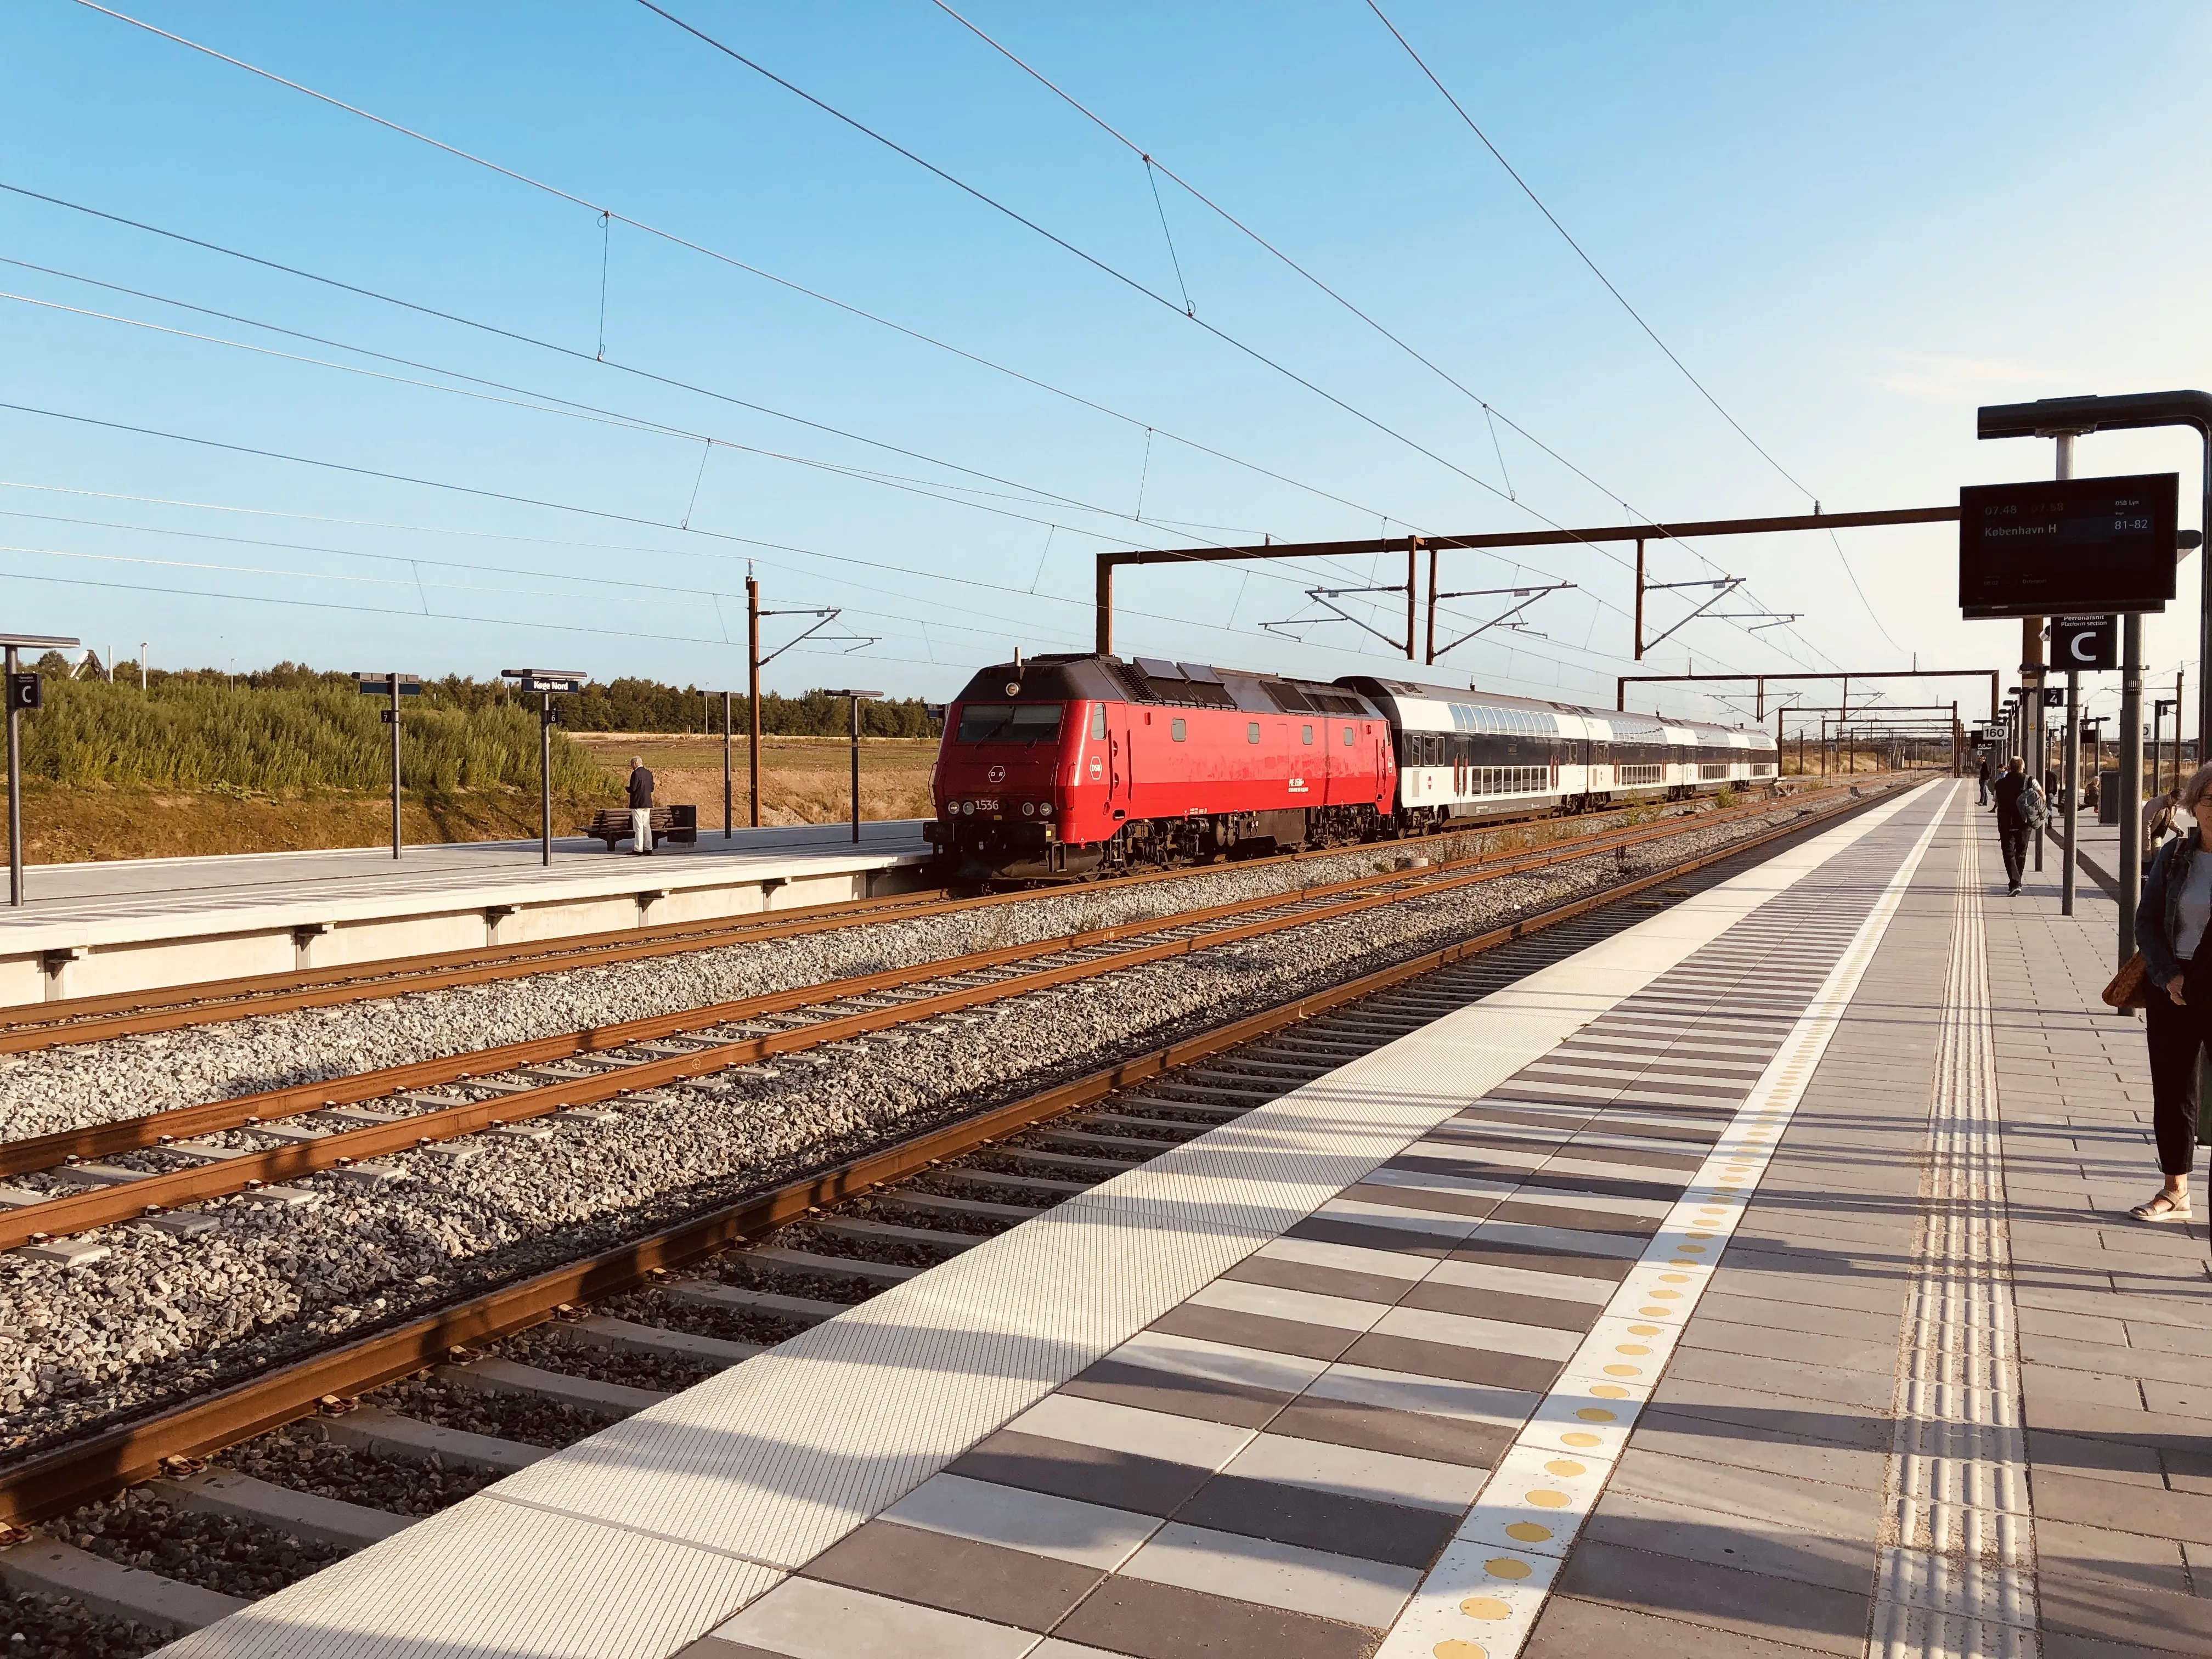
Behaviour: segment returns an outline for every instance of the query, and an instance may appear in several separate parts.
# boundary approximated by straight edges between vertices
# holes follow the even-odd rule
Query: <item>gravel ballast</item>
[[[132,1225],[106,1230],[113,1255],[82,1269],[8,1255],[0,1267],[0,1457],[47,1445],[82,1426],[166,1404],[526,1273],[603,1249],[849,1156],[1328,986],[1774,827],[1765,818],[1695,831],[1632,851],[1623,864],[1607,854],[1522,876],[1502,878],[1100,977],[907,1028],[904,1043],[846,1042],[822,1051],[822,1065],[748,1067],[630,1098],[605,1125],[563,1125],[551,1140],[531,1145],[480,1136],[478,1155],[457,1170],[415,1152],[394,1155],[404,1178],[374,1190],[309,1176],[312,1203],[282,1208],[229,1198],[201,1206],[220,1226],[190,1240]],[[530,1439],[498,1425],[489,1397],[471,1393],[454,1426]],[[757,1341],[743,1322],[694,1315],[668,1324]],[[1115,896],[1104,888],[1056,902],[1098,905]],[[1200,902],[1184,884],[1160,884],[1179,887],[1173,908]],[[428,1403],[393,1401],[396,1409],[428,1416]],[[1200,879],[1232,883],[1234,866]]]
[[[309,1541],[234,1516],[189,1510],[172,1504],[149,1487],[135,1487],[106,1502],[84,1507],[46,1528],[52,1535],[117,1563],[228,1595],[250,1599],[272,1593],[348,1553],[337,1546]]]
[[[140,1659],[174,1638],[176,1632],[95,1614],[72,1600],[0,1589],[0,1654],[9,1659]]]
[[[410,1516],[426,1516],[461,1500],[499,1478],[495,1471],[446,1464],[437,1459],[402,1459],[326,1440],[311,1424],[301,1424],[262,1436],[223,1455],[223,1468],[298,1492]]]
[[[1530,836],[1528,828],[1366,846],[1305,861],[1215,866],[1169,880],[1090,885],[985,908],[520,978],[0,1056],[0,1141],[24,1139],[173,1109],[867,974],[1389,870],[1400,858],[1471,856],[1479,844]],[[1540,836],[1570,833],[1565,823],[1534,825]]]

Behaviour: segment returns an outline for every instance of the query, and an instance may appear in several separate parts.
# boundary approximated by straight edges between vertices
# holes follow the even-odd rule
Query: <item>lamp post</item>
[[[558,721],[552,701],[553,695],[580,693],[587,678],[583,671],[555,671],[527,668],[502,670],[502,678],[516,681],[518,691],[541,695],[541,862],[549,867],[551,861],[550,812],[550,727]]]
[[[843,689],[825,690],[824,696],[849,699],[850,705],[851,841],[857,845],[860,839],[860,710],[863,701],[882,697],[884,694],[877,690]]]
[[[0,646],[4,646],[7,708],[6,737],[9,805],[8,822],[10,907],[21,907],[26,901],[22,848],[20,720],[23,712],[37,710],[42,705],[42,684],[35,670],[27,672],[21,670],[19,653],[24,649],[63,650],[79,648],[81,642],[73,637],[0,635]]]

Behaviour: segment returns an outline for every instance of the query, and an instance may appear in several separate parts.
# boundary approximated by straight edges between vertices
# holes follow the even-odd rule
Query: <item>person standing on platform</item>
[[[2154,795],[2145,803],[2142,813],[2142,867],[2146,872],[2162,841],[2176,830],[2178,790],[2170,790]]]
[[[2188,1184],[2197,1143],[2197,1060],[2212,1033],[2212,952],[2203,948],[2212,913],[2212,862],[2196,816],[2212,787],[2212,766],[2200,767],[2178,791],[2174,824],[2185,831],[2166,843],[2151,866],[2136,918],[2136,937],[2152,985],[2146,1009],[2146,1030],[2153,1093],[2153,1131],[2164,1182],[2160,1191],[2130,1212],[2148,1222],[2187,1222],[2192,1214]]]
[[[632,769],[628,777],[627,792],[634,837],[634,854],[649,855],[653,850],[651,821],[654,784],[653,775],[646,768],[641,757],[633,757]]]
[[[2008,896],[2017,896],[2021,890],[2029,836],[2033,830],[2032,805],[2037,799],[2033,784],[2026,773],[2022,757],[2014,755],[1993,787],[1998,836],[2008,884]]]
[[[1985,752],[1980,762],[1978,775],[1978,805],[1988,805],[1990,799],[1993,769],[1989,757]]]

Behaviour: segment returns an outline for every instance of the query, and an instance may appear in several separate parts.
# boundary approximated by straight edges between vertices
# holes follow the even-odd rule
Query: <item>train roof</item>
[[[1440,702],[1532,709],[1606,721],[1617,726],[1632,726],[1638,732],[1648,732],[1663,726],[1703,733],[1721,733],[1756,738],[1764,734],[1764,726],[1731,726],[1713,722],[1567,703],[1563,702],[1376,676],[1343,676],[1336,684],[1357,689],[1370,696],[1409,696]]]
[[[1381,714],[1356,688],[1291,677],[1144,657],[1128,660],[1102,654],[1050,654],[980,668],[961,693],[957,702],[1052,702],[1105,700],[1150,705],[1234,709],[1259,714],[1322,714],[1380,720]]]

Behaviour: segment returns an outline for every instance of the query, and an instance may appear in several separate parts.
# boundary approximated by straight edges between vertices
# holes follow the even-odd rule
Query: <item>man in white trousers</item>
[[[634,854],[640,855],[650,854],[653,849],[651,822],[654,781],[653,775],[646,768],[641,757],[634,757],[627,787],[634,841]]]

